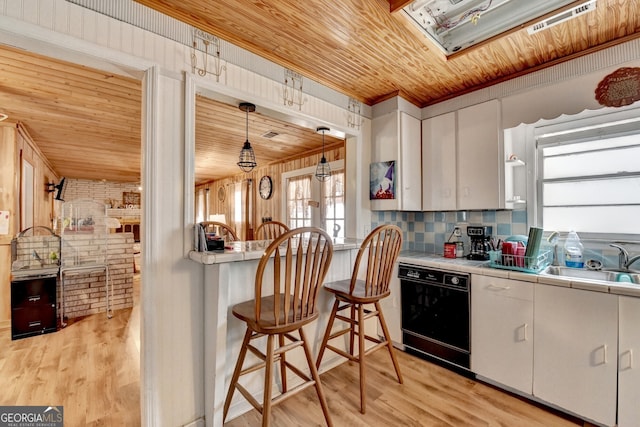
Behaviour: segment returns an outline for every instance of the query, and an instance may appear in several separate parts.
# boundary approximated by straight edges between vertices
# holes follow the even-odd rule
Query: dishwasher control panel
[[[448,271],[432,268],[400,263],[399,265],[398,276],[401,280],[411,281],[421,283],[452,287],[467,290],[469,287],[470,278],[468,274]]]

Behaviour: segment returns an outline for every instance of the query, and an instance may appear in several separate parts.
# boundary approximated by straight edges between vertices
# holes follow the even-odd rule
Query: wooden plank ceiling
[[[256,2],[221,0],[136,0],[141,3],[192,25],[370,105],[398,94],[420,107],[428,105],[638,37],[640,33],[640,0],[598,0],[596,10],[532,35],[523,27],[447,58],[399,11],[391,13],[389,0],[309,0],[294,2],[267,0]],[[137,80],[8,48],[0,48],[0,111],[14,120],[23,122],[58,174],[72,178],[135,182],[140,180],[140,116],[141,84]],[[245,137],[245,112],[198,96],[196,113],[197,181],[201,182],[237,173],[237,154]],[[249,138],[261,163],[320,149],[322,138],[314,132],[262,115],[257,111],[249,116]],[[281,135],[272,139],[262,138],[262,134],[271,130]],[[394,8],[406,2],[391,0]],[[327,136],[327,144],[335,144],[335,140]]]
[[[463,51],[448,59],[417,29],[400,10],[391,14],[389,0],[316,0],[294,1],[269,0],[255,1],[220,0],[135,0],[143,4],[214,35],[370,105],[398,94],[420,108],[575,56],[638,36],[640,29],[640,0],[598,0],[596,10],[532,35],[528,34],[525,26],[504,36]],[[390,0],[393,6],[398,7],[407,2]],[[583,3],[577,0],[563,9]]]

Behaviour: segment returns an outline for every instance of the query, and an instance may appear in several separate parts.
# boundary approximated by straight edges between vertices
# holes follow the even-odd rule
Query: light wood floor
[[[134,298],[135,308],[116,311],[109,322],[103,314],[90,316],[69,323],[67,327],[51,334],[12,341],[9,330],[0,330],[0,405],[64,405],[65,427],[86,426],[140,426],[139,358],[139,275],[137,275]],[[443,368],[405,353],[397,352],[405,381],[404,385],[397,384],[387,352],[379,351],[370,356],[367,372],[367,415],[359,414],[358,366],[349,362],[321,375],[334,426],[576,426],[573,422],[481,383],[476,382]],[[280,427],[325,425],[313,387],[277,406],[273,410],[272,425]],[[259,413],[254,410],[226,423],[228,427],[260,425]]]
[[[114,316],[109,320],[104,313],[70,320],[66,327],[56,332],[12,341],[10,329],[0,330],[0,405],[63,405],[65,427],[86,426],[140,426],[140,355],[139,274],[134,279],[134,308],[114,311]]]
[[[373,353],[368,360],[367,375],[367,410],[364,416],[359,411],[359,381],[357,364],[348,362],[322,374],[321,378],[334,426],[430,426],[489,426],[532,427],[573,426],[580,425],[485,384],[474,381],[451,371],[403,352],[396,352],[404,379],[404,385],[398,383],[388,353],[382,349]],[[272,408],[272,426],[326,426],[314,389],[310,388]],[[226,423],[224,427],[260,426],[260,415],[256,410],[252,411]]]

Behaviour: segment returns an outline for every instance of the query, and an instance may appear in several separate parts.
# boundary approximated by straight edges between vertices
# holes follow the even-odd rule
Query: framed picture
[[[126,208],[129,205],[134,205],[135,207],[139,207],[140,205],[140,193],[138,192],[123,192],[123,204]]]
[[[370,164],[370,200],[387,199],[395,199],[395,167],[396,161],[385,161]]]

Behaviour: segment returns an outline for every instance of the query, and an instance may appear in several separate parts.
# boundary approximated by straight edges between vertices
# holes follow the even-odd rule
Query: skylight
[[[521,0],[416,0],[402,10],[418,28],[448,56],[495,36],[573,3],[573,0],[553,0],[543,1]],[[595,9],[595,0],[589,0],[584,3],[589,5],[588,10]],[[581,5],[575,7],[578,11],[585,10],[585,6]]]

